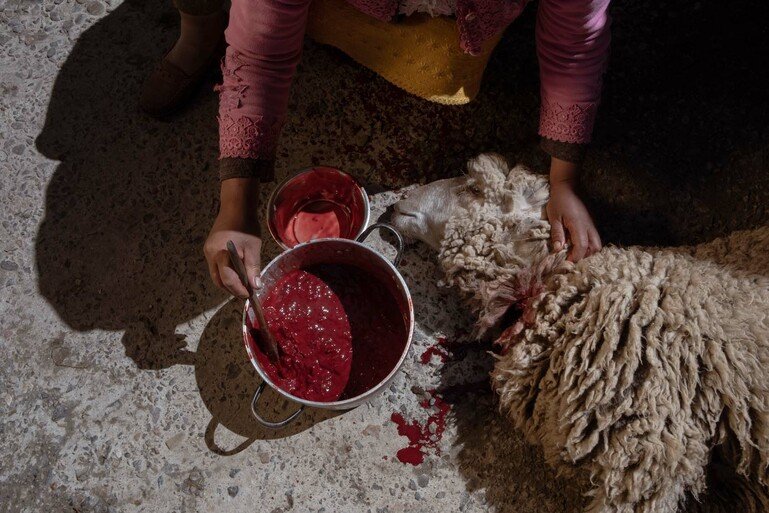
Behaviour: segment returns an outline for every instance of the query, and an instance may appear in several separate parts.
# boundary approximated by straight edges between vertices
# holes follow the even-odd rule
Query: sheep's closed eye
[[[459,195],[470,195],[475,197],[479,197],[482,195],[481,190],[476,184],[467,184],[458,188]]]

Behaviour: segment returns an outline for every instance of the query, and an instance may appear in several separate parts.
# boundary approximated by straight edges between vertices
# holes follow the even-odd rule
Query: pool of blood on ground
[[[408,336],[406,324],[396,299],[388,287],[375,277],[354,266],[338,264],[322,264],[290,272],[279,279],[263,300],[266,320],[278,343],[280,358],[277,365],[273,364],[255,341],[259,337],[255,330],[249,330],[249,341],[260,365],[276,386],[297,397],[320,402],[330,402],[355,397],[375,387],[393,370],[403,352]]]
[[[410,422],[406,421],[402,414],[395,412],[391,414],[391,420],[396,423],[399,436],[405,436],[408,440],[408,446],[399,450],[396,455],[399,461],[416,466],[424,461],[426,448],[431,448],[440,453],[439,444],[446,426],[446,418],[452,407],[434,390],[429,390],[431,399],[425,398],[418,404],[423,408],[431,412],[423,425],[415,420]]]
[[[420,407],[428,412],[428,417],[423,423],[417,420],[407,421],[401,413],[397,412],[392,413],[391,419],[397,426],[398,434],[408,439],[408,446],[401,449],[397,452],[396,457],[400,462],[416,466],[422,464],[429,448],[440,454],[440,442],[445,429],[448,415],[452,409],[452,405],[469,392],[476,392],[484,389],[484,385],[488,388],[488,379],[477,382],[464,383],[428,391],[430,397],[423,397],[419,403]],[[421,364],[428,365],[437,357],[441,363],[459,360],[465,358],[469,344],[461,342],[450,341],[445,337],[439,337],[436,343],[426,348],[419,360]]]

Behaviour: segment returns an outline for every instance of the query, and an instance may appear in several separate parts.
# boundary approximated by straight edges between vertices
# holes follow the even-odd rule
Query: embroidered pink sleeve
[[[220,158],[232,157],[258,159],[269,159],[273,157],[279,134],[285,120],[291,82],[300,58],[310,0],[232,0],[229,25],[225,34],[228,45],[226,55],[222,63],[223,81],[217,88],[220,94],[219,117],[220,145]]]
[[[549,139],[570,143],[590,143],[602,85],[602,78],[608,59],[610,36],[610,18],[608,14],[609,0],[541,0],[537,17],[536,35],[541,83],[540,135]]]

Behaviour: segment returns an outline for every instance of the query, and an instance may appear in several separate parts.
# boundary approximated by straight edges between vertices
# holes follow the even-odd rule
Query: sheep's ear
[[[547,202],[549,198],[549,189],[547,177],[535,173],[523,165],[517,165],[511,169],[507,177],[507,184],[515,193],[510,199],[511,203],[507,208],[519,210],[521,214],[526,215],[537,214]]]
[[[484,184],[503,183],[509,169],[509,167],[504,157],[495,153],[484,153],[468,161],[468,172],[471,178],[475,179]]]
[[[507,175],[507,182],[513,184],[517,182],[522,182],[526,181],[529,177],[535,175],[529,168],[521,164],[518,164],[509,170],[509,172]]]

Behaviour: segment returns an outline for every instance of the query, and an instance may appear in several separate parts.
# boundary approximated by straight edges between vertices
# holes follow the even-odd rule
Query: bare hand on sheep
[[[571,248],[568,259],[575,262],[600,250],[602,245],[601,240],[590,215],[587,209],[577,193],[578,179],[578,165],[552,157],[550,176],[550,197],[546,208],[549,221],[551,225],[551,238],[554,251],[560,251],[566,242],[566,233],[571,244]]]
[[[219,211],[204,246],[204,253],[212,280],[219,287],[240,298],[246,298],[250,295],[231,266],[226,243],[231,239],[235,244],[245,265],[249,281],[257,289],[262,285],[259,279],[261,246],[258,197],[258,180],[237,177],[221,181],[221,202]]]

